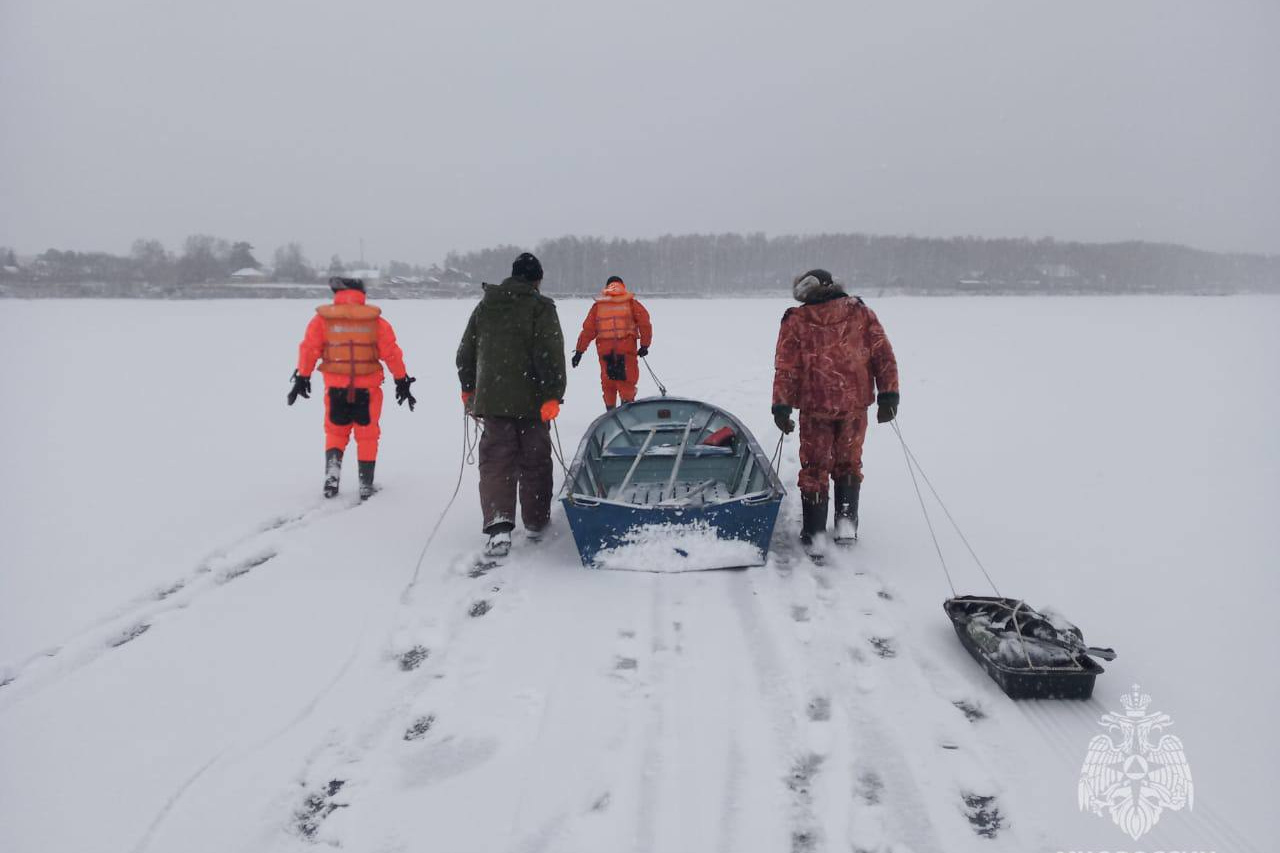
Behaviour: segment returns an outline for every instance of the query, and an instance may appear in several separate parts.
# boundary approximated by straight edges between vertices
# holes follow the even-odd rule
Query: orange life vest
[[[637,335],[637,329],[631,306],[631,295],[629,294],[623,298],[607,297],[597,297],[596,310],[597,339],[605,341],[635,339]]]
[[[326,374],[340,374],[352,377],[376,373],[381,370],[378,348],[378,320],[381,312],[378,307],[359,304],[332,304],[319,306],[316,310],[325,323],[325,340],[320,371]]]

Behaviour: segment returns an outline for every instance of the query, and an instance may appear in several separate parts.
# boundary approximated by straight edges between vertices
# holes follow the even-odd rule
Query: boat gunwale
[[[579,444],[562,489],[563,499],[578,507],[591,508],[600,504],[628,508],[652,508],[684,512],[739,503],[754,505],[770,499],[780,499],[787,493],[778,474],[753,434],[738,417],[719,406],[692,398],[661,396],[642,398],[607,411],[596,418],[587,428]],[[664,403],[687,404],[710,411],[707,423],[718,414],[732,424],[737,434],[745,439],[747,452],[743,458],[754,457],[765,473],[766,488],[742,495],[734,495],[728,500],[692,506],[626,503],[607,498],[585,495],[570,490],[581,476],[592,441],[607,421],[616,421],[630,441],[634,432],[621,418],[621,413],[633,406],[645,403]],[[581,503],[574,498],[582,498]]]

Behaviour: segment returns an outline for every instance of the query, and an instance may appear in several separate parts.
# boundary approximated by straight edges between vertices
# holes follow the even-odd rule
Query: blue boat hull
[[[761,565],[765,562],[784,490],[775,470],[752,435],[736,417],[718,407],[692,399],[663,397],[635,401],[601,415],[586,432],[566,479],[562,503],[584,566],[647,571],[684,571]]]
[[[741,501],[702,508],[671,508],[630,506],[604,502],[591,506],[564,497],[562,501],[573,535],[584,565],[588,567],[628,568],[644,570],[646,566],[632,566],[596,560],[600,555],[633,544],[636,531],[669,525],[686,527],[693,530],[712,530],[721,541],[748,543],[754,547],[755,555],[742,550],[725,550],[723,559],[697,565],[700,570],[764,565],[781,503],[781,495],[754,503]],[[678,537],[673,537],[670,548],[680,557],[687,556]]]

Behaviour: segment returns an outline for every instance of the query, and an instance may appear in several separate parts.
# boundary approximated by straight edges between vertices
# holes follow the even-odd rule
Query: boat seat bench
[[[611,487],[608,499],[627,503],[643,505],[654,505],[666,500],[679,499],[687,496],[690,492],[703,486],[704,481],[691,481],[677,481],[673,490],[667,490],[667,482],[641,482],[629,484],[624,494],[619,494],[617,486]],[[729,500],[733,497],[728,488],[723,482],[718,481],[702,489],[690,500],[690,505],[697,506],[707,503],[716,503]]]

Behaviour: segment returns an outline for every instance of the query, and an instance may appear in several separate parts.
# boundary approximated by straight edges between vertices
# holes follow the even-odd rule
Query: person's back
[[[882,423],[894,419],[899,401],[898,372],[894,352],[876,315],[858,297],[848,296],[826,270],[815,269],[796,277],[792,294],[801,305],[787,309],[783,317],[776,347],[772,414],[781,431],[793,431],[792,412],[800,409],[800,470],[798,480],[803,511],[802,543],[816,555],[823,551],[831,480],[835,485],[837,542],[856,540],[862,473],[862,449],[867,426],[867,409],[873,402],[879,405],[877,420]]]
[[[639,378],[639,359],[647,356],[652,341],[653,329],[649,313],[618,275],[609,278],[601,294],[597,296],[585,319],[575,347],[572,363],[576,368],[587,348],[594,340],[600,362],[602,393],[606,409],[614,409],[620,396],[624,404],[635,400]]]
[[[477,416],[531,417],[538,414],[543,401],[563,396],[564,380],[563,340],[554,301],[542,295],[532,283],[509,278],[499,285],[484,284],[484,296],[474,310],[463,343],[466,352],[460,355],[460,375],[464,389],[474,391],[472,410]]]
[[[292,406],[298,397],[310,397],[311,374],[318,364],[325,381],[325,478],[323,494],[330,499],[338,494],[344,452],[353,432],[357,443],[360,496],[363,500],[372,495],[380,431],[380,417],[383,399],[384,362],[395,378],[397,404],[408,402],[412,410],[417,401],[408,390],[415,379],[406,375],[403,356],[392,327],[378,308],[367,304],[363,280],[334,277],[328,282],[335,295],[332,304],[318,306],[299,347],[299,358],[292,379],[294,386],[287,399]]]
[[[511,276],[499,285],[485,285],[483,298],[472,313],[457,352],[457,365],[464,406],[485,425],[479,448],[480,488],[484,532],[490,536],[487,553],[504,556],[510,548],[518,494],[522,520],[531,537],[539,537],[550,520],[553,478],[549,422],[557,416],[565,388],[564,342],[554,301],[539,292],[543,269],[537,259],[527,252],[516,259]]]

